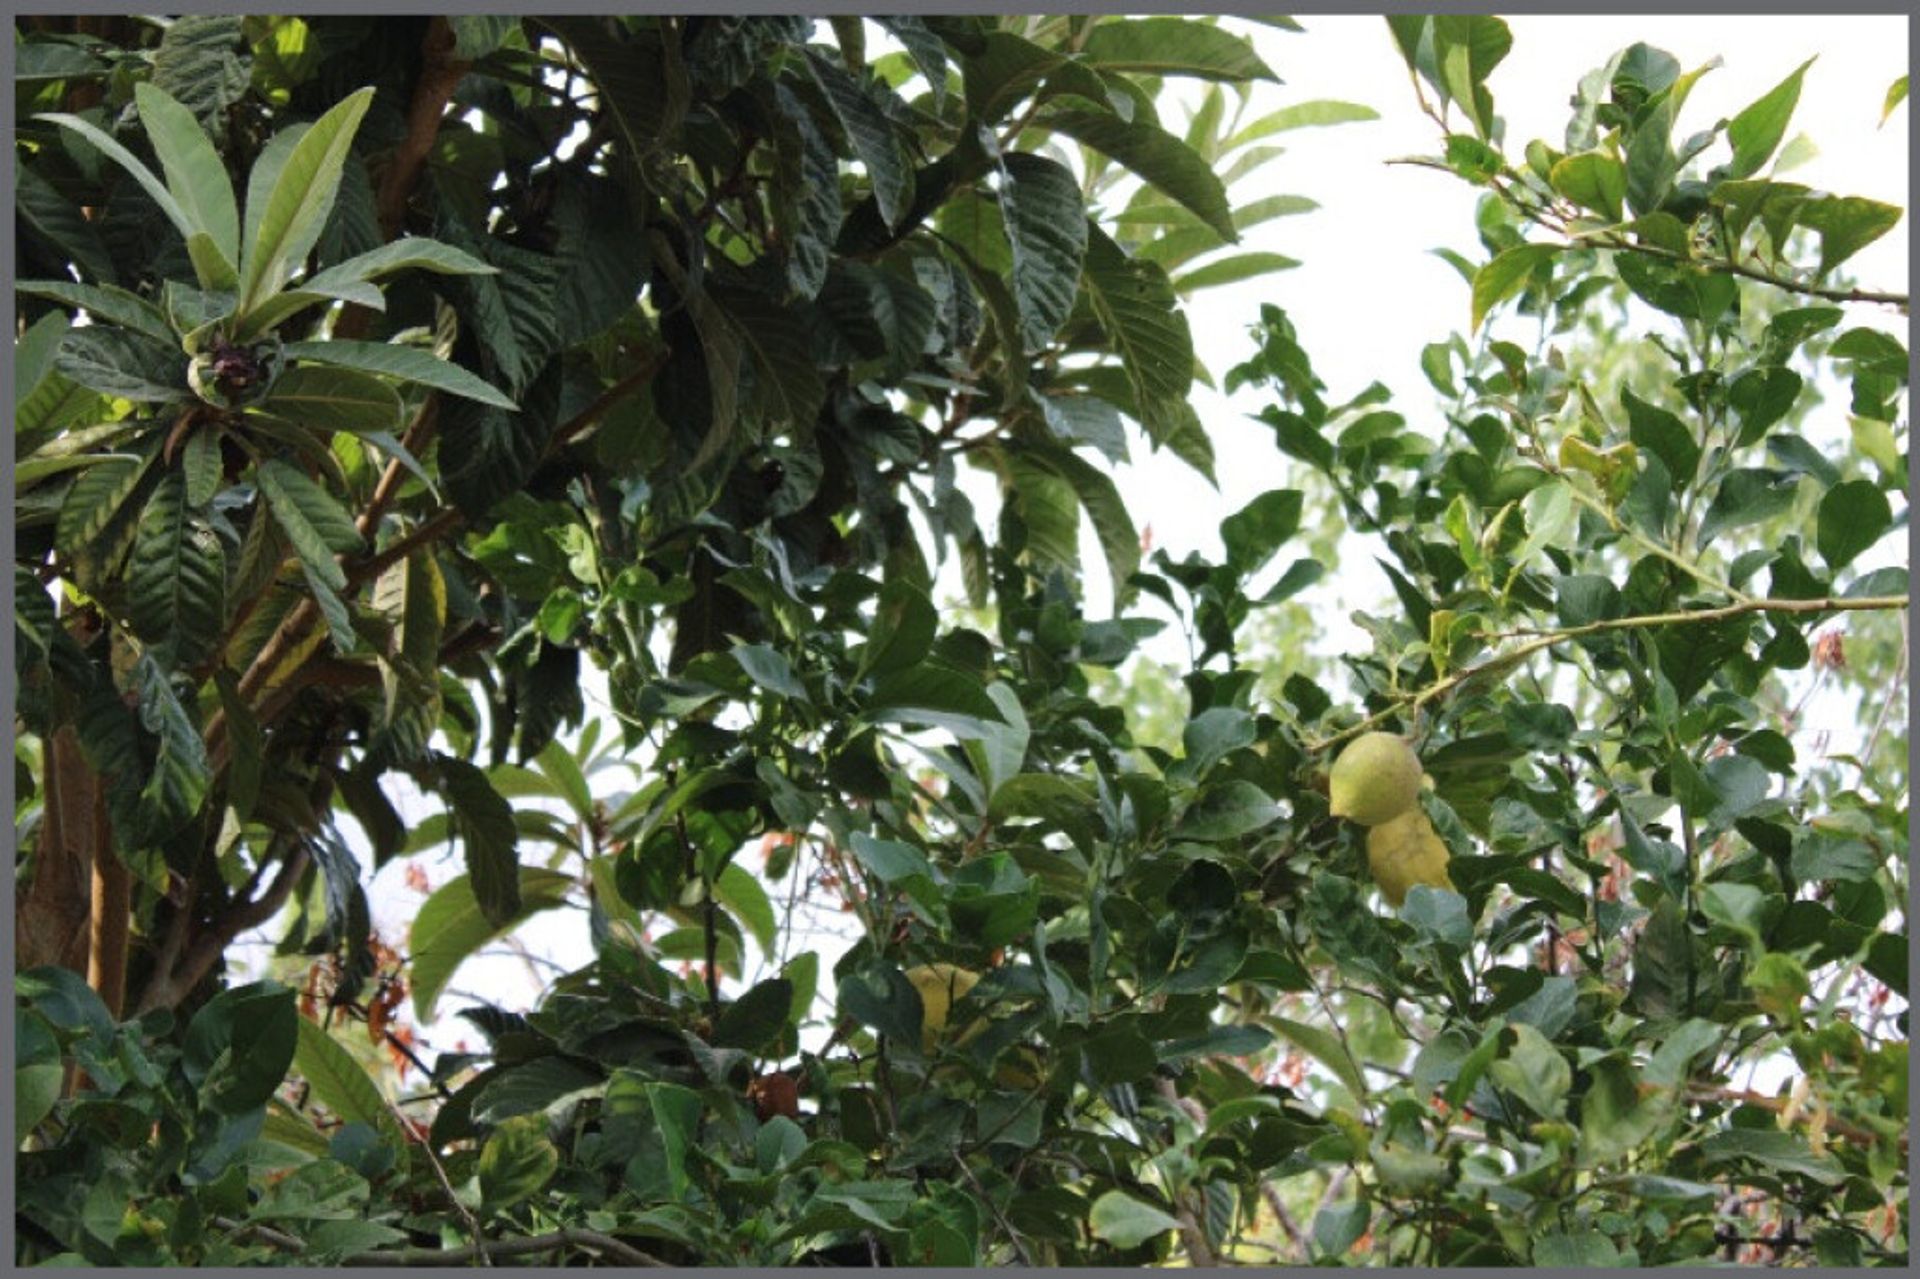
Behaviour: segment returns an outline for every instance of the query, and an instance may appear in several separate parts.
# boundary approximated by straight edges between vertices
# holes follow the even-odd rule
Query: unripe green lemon
[[[1376,826],[1404,814],[1415,806],[1423,775],[1420,761],[1406,740],[1394,734],[1376,731],[1362,734],[1344,748],[1333,764],[1328,781],[1332,814],[1366,826]]]
[[[1403,904],[1408,890],[1417,883],[1452,890],[1447,870],[1449,852],[1424,813],[1417,805],[1400,816],[1370,829],[1367,841],[1369,870],[1391,905],[1397,909]]]
[[[920,995],[923,1011],[923,1051],[929,1054],[933,1052],[944,1031],[952,1003],[965,996],[980,980],[980,974],[948,963],[935,963],[906,970],[904,974]]]

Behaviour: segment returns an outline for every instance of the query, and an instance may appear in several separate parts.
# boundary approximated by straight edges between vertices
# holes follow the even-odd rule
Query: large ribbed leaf
[[[243,340],[253,338],[278,327],[308,307],[344,300],[376,311],[385,309],[384,297],[373,281],[405,269],[422,269],[448,275],[487,275],[499,270],[463,251],[428,238],[409,236],[369,251],[315,274],[297,287],[273,295],[252,308],[236,327],[236,336]],[[343,182],[342,193],[352,188]]]
[[[246,214],[247,236],[243,244],[239,311],[244,314],[279,290],[289,274],[313,247],[332,207],[343,166],[355,132],[374,95],[371,87],[356,91],[330,109],[282,153],[274,153],[270,187],[262,192],[263,183],[250,179]]]
[[[128,499],[133,494],[152,459],[152,453],[136,458],[117,458],[89,468],[69,487],[62,504],[55,530],[56,545],[64,553],[71,556],[96,539],[113,523]]]
[[[1072,309],[1086,248],[1087,224],[1079,182],[1064,165],[1038,156],[1015,153],[1004,158],[1000,202],[1013,264],[1011,283],[1020,318],[1024,351],[1030,352],[1046,346]]]
[[[134,664],[140,723],[155,740],[155,754],[138,797],[144,826],[156,838],[178,828],[197,814],[211,785],[211,770],[202,737],[165,672],[152,654],[144,655]]]
[[[483,770],[467,761],[443,755],[436,759],[442,790],[453,811],[453,829],[462,845],[471,893],[486,921],[498,927],[507,925],[521,909],[516,825],[511,805],[493,786]]]
[[[1278,79],[1246,40],[1201,21],[1180,17],[1115,18],[1097,23],[1089,33],[1081,51],[1084,60],[1104,70],[1143,75],[1181,75],[1226,82]]]
[[[278,522],[301,559],[323,560],[331,565],[333,553],[348,553],[362,549],[363,541],[350,516],[334,497],[293,466],[279,459],[269,459],[256,467],[256,480]],[[344,578],[335,564],[328,578],[344,587]]]
[[[808,53],[807,66],[825,95],[855,157],[865,166],[881,218],[890,230],[898,228],[915,194],[912,163],[891,120],[858,80],[841,67],[812,51]]]
[[[513,413],[464,399],[444,401],[440,411],[442,481],[451,500],[470,515],[482,515],[495,503],[519,489],[538,466],[552,436],[558,406],[560,377],[556,372],[540,379],[527,392],[522,411]]]
[[[1050,450],[1044,455],[1047,463],[1069,484],[1090,518],[1109,570],[1116,609],[1125,604],[1131,592],[1128,581],[1139,568],[1141,556],[1140,536],[1110,475],[1069,450]]]
[[[835,261],[817,299],[820,309],[859,356],[884,359],[891,370],[903,371],[922,355],[924,343],[936,316],[934,300],[907,275],[860,262]]]
[[[189,392],[185,377],[187,362],[177,347],[169,348],[166,344],[126,329],[100,324],[69,330],[61,340],[55,359],[56,369],[75,382],[106,395],[144,402],[163,402],[188,398]]]
[[[1120,354],[1132,386],[1139,419],[1151,430],[1162,402],[1184,400],[1192,380],[1194,353],[1186,318],[1177,308],[1175,295],[1163,272],[1155,265],[1132,260],[1097,227],[1090,227],[1085,266],[1085,279],[1090,302],[1115,351]]]
[[[292,1067],[310,1087],[313,1098],[344,1121],[360,1123],[398,1140],[398,1126],[377,1084],[357,1060],[320,1025],[303,1017],[298,1021],[298,1039]]]
[[[316,602],[326,620],[336,649],[345,653],[353,647],[354,637],[350,614],[340,593],[346,589],[346,577],[333,555],[359,549],[363,542],[350,517],[332,496],[296,468],[278,459],[271,459],[256,467],[256,481],[273,517],[295,551]]]
[[[170,192],[195,229],[210,239],[213,268],[202,282],[213,288],[235,287],[239,246],[239,215],[231,181],[220,156],[191,111],[164,90],[149,82],[135,86],[135,100],[150,143],[161,163]]]
[[[136,632],[163,666],[175,669],[200,661],[220,634],[225,620],[225,556],[220,541],[206,520],[195,512],[187,498],[184,472],[173,470],[161,479],[146,507],[137,531],[128,574],[128,610]]]
[[[63,113],[45,113],[38,117],[74,132],[133,177],[148,195],[186,239],[203,232],[203,228],[189,216],[163,181],[130,151],[110,135],[92,123],[80,117]],[[217,287],[203,280],[204,287]]]
[[[1053,468],[1035,458],[1015,454],[1007,458],[1006,471],[1011,488],[1010,501],[1026,530],[1026,551],[1043,567],[1079,568],[1079,501],[1073,486]]]
[[[512,412],[518,411],[514,400],[466,369],[418,347],[375,342],[338,340],[288,343],[283,352],[288,360],[307,361],[392,377],[433,388]]]
[[[87,312],[96,320],[114,324],[166,343],[172,343],[178,340],[164,313],[150,301],[116,286],[84,284],[57,280],[27,280],[17,282],[15,286],[17,292],[51,299]]]
[[[1164,194],[1190,209],[1226,241],[1238,240],[1223,182],[1202,156],[1180,138],[1143,120],[1125,121],[1110,112],[1076,109],[1053,109],[1041,115],[1037,126],[1067,135],[1118,162]]]
[[[511,246],[490,236],[477,236],[451,220],[441,225],[440,234],[485,259],[499,270],[497,274],[459,277],[447,289],[461,318],[486,352],[496,381],[504,381],[509,394],[517,395],[537,376],[561,343],[555,309],[559,264],[550,256]]]
[[[412,923],[409,936],[415,1016],[423,1021],[431,1020],[437,999],[460,964],[490,941],[507,932],[532,915],[562,905],[573,882],[567,875],[537,867],[521,867],[518,871],[518,889],[522,905],[513,916],[496,924],[482,911],[468,876],[459,876],[438,889],[421,906]]]
[[[309,364],[288,369],[276,379],[269,394],[257,407],[258,412],[302,428],[329,435],[334,432],[389,432],[398,425],[402,405],[398,395],[386,382],[358,369]],[[361,344],[381,349],[376,343]],[[426,360],[438,364],[429,354]]]
[[[210,134],[214,142],[224,144],[228,109],[245,95],[249,86],[249,67],[235,51],[243,39],[243,20],[236,14],[203,15],[189,14],[170,21],[152,58],[152,84],[179,101],[192,119]]]
[[[626,144],[625,159],[644,177],[643,160],[660,150],[678,133],[688,108],[690,93],[679,38],[663,39],[659,30],[641,29],[620,40],[608,32],[606,18],[550,15],[533,19],[557,34],[576,54],[600,96],[600,106],[609,112]]]
[[[65,429],[104,415],[105,400],[100,394],[73,381],[55,367],[58,349],[70,326],[66,315],[54,312],[35,322],[19,339],[14,348],[15,404],[14,430],[16,456],[32,451]]]
[[[96,225],[36,171],[17,159],[15,167],[16,179],[15,211],[20,223],[48,241],[57,252],[78,267],[82,275],[95,281],[106,282],[116,279],[115,266]]]
[[[819,292],[828,268],[829,251],[839,233],[843,215],[838,182],[837,155],[793,90],[779,82],[772,91],[774,125],[779,144],[774,151],[773,217],[785,247],[788,291],[809,298]]]
[[[710,289],[714,304],[726,313],[755,366],[759,404],[771,426],[790,428],[810,426],[826,394],[825,383],[814,360],[814,336],[806,320],[765,293],[749,289]]]

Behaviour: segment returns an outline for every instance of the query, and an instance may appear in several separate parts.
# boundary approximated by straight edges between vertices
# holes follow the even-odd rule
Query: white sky
[[[1417,109],[1404,66],[1380,17],[1311,16],[1302,35],[1255,29],[1255,43],[1285,84],[1258,86],[1248,121],[1278,106],[1324,97],[1362,102],[1381,113],[1378,121],[1282,134],[1289,153],[1259,171],[1234,193],[1246,201],[1281,192],[1310,196],[1323,207],[1311,214],[1273,220],[1250,234],[1243,248],[1280,251],[1305,265],[1269,279],[1205,291],[1187,308],[1196,343],[1217,379],[1252,350],[1247,331],[1264,300],[1286,308],[1335,403],[1377,379],[1393,389],[1395,406],[1417,430],[1437,431],[1437,409],[1417,362],[1422,347],[1468,325],[1465,282],[1429,250],[1442,245],[1483,260],[1472,226],[1476,191],[1449,175],[1385,162],[1438,150],[1434,127]],[[1579,77],[1636,39],[1667,49],[1689,70],[1718,54],[1725,63],[1698,82],[1675,133],[1683,136],[1740,110],[1815,53],[1789,136],[1805,130],[1823,151],[1791,176],[1811,185],[1908,205],[1908,107],[1876,129],[1887,85],[1906,70],[1907,20],[1902,17],[1555,16],[1510,18],[1515,47],[1489,80],[1512,157],[1533,137],[1561,145],[1570,99]],[[1195,403],[1215,442],[1220,486],[1217,492],[1178,461],[1140,451],[1115,479],[1139,525],[1151,524],[1156,548],[1218,556],[1217,522],[1264,490],[1285,485],[1288,461],[1274,450],[1270,429],[1246,417],[1265,401],[1257,392],[1226,399],[1196,385]],[[1343,647],[1364,642],[1347,615],[1388,597],[1384,579],[1364,547],[1307,597],[1328,624],[1327,642]],[[472,960],[454,977],[451,990],[481,992],[509,1007],[529,1007],[543,984],[521,959],[497,952]],[[572,969],[592,958],[583,914],[567,910],[539,916],[519,934],[529,950]],[[1901,288],[1909,275],[1905,222],[1847,265],[1866,287]],[[398,945],[421,898],[402,884],[403,863],[385,868],[372,893],[375,923]],[[468,1029],[450,1015],[465,1002],[449,993],[425,1039],[435,1049],[451,1049]],[[1083,541],[1092,616],[1106,607],[1105,569],[1089,533]],[[421,859],[436,886],[459,872],[458,854],[445,850]],[[822,953],[823,989],[835,955]],[[1905,330],[1904,320],[1890,313],[1879,322]],[[1864,307],[1849,322],[1875,322]],[[1844,414],[1844,401],[1821,412]]]

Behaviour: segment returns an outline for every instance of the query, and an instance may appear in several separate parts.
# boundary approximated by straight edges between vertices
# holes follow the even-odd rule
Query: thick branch
[[[306,848],[297,846],[283,861],[278,874],[258,898],[237,900],[200,935],[173,971],[155,973],[144,992],[137,1011],[173,1005],[218,963],[230,943],[239,935],[270,920],[285,902],[310,861]]]
[[[436,139],[447,105],[471,63],[453,57],[456,41],[451,25],[445,17],[433,17],[423,41],[424,64],[409,107],[406,133],[394,152],[377,193],[376,208],[384,235],[389,241],[399,235],[404,223],[405,209]]]
[[[1416,709],[1486,675],[1506,672],[1531,655],[1565,641],[1602,632],[1717,621],[1754,613],[1806,614],[1827,612],[1905,609],[1909,602],[1906,596],[1873,596],[1853,598],[1775,599],[1747,599],[1721,607],[1612,619],[1543,632],[1510,650],[1441,679],[1419,691],[1398,697],[1386,708],[1333,735],[1303,743],[1308,753],[1318,753],[1380,725],[1405,708]]]

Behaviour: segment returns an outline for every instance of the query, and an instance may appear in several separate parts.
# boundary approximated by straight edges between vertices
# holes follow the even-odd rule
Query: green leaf
[[[923,1010],[920,994],[904,974],[891,964],[871,963],[846,975],[839,983],[836,1000],[839,1015],[849,1017],[889,1037],[905,1049],[921,1045]]]
[[[1012,289],[1020,317],[1023,354],[1046,346],[1071,311],[1086,250],[1087,224],[1079,182],[1063,164],[1037,156],[1018,153],[1004,157],[1000,199],[1008,241],[1012,252]]]
[[[1081,47],[1080,56],[1086,62],[1105,71],[1150,76],[1185,76],[1230,83],[1264,80],[1279,83],[1278,78],[1245,39],[1207,23],[1183,17],[1125,17],[1096,22]]]
[[[880,677],[867,704],[866,718],[875,722],[897,722],[943,728],[962,739],[984,736],[994,725],[1004,722],[998,710],[975,676],[931,661]]]
[[[1851,480],[1832,486],[1822,498],[1817,515],[1817,546],[1829,568],[1836,571],[1875,544],[1892,524],[1893,516],[1888,500],[1878,485],[1866,480]]]
[[[715,1026],[712,1040],[717,1046],[737,1048],[750,1053],[758,1053],[779,1038],[786,1028],[793,995],[793,984],[784,977],[776,977],[758,983],[725,1008]]]
[[[810,699],[805,685],[794,675],[785,655],[771,646],[762,644],[742,645],[732,648],[732,654],[744,672],[760,687],[780,697],[805,702]]]
[[[897,578],[883,586],[875,608],[874,618],[856,673],[856,678],[885,675],[920,663],[930,650],[937,630],[937,614],[926,592],[909,582]]]
[[[1364,1079],[1357,1064],[1339,1039],[1324,1029],[1277,1016],[1269,1016],[1262,1019],[1263,1023],[1325,1065],[1355,1101],[1363,1101],[1368,1095]]]
[[[752,936],[764,955],[770,956],[776,953],[778,941],[778,924],[773,906],[765,890],[753,874],[737,863],[729,863],[714,883],[714,896]]]
[[[55,356],[55,369],[77,384],[105,395],[146,402],[184,400],[190,395],[186,381],[187,361],[179,350],[138,333],[101,324],[71,329],[62,337]]]
[[[436,1001],[461,963],[494,939],[509,932],[536,913],[562,905],[574,883],[569,876],[537,867],[518,867],[520,907],[513,917],[497,924],[488,920],[475,896],[468,876],[458,876],[434,892],[420,907],[412,923],[409,936],[415,1016],[422,1022],[432,1021]]]
[[[152,67],[151,83],[177,100],[217,146],[226,145],[228,111],[247,94],[251,70],[238,51],[246,37],[243,20],[236,14],[188,14],[170,21],[151,55]]]
[[[318,239],[331,210],[351,141],[373,98],[375,89],[367,87],[348,95],[306,129],[270,169],[271,187],[262,191],[257,163],[255,179],[249,183],[245,238],[241,252],[239,312],[242,317],[280,289],[292,270],[304,259]]]
[[[1560,1052],[1533,1026],[1523,1023],[1514,1025],[1516,1039],[1507,1056],[1492,1063],[1488,1071],[1494,1083],[1511,1092],[1543,1118],[1556,1120],[1564,1114],[1564,1100],[1572,1085],[1572,1068]]]
[[[1700,447],[1689,428],[1673,413],[1640,399],[1628,389],[1622,388],[1621,401],[1629,416],[1629,438],[1638,447],[1657,456],[1665,467],[1676,490],[1692,487],[1701,454]]]
[[[266,398],[255,407],[256,412],[326,436],[336,433],[391,432],[399,423],[402,403],[394,390],[378,378],[349,368],[305,365],[284,370],[275,380]]]
[[[313,1097],[344,1121],[366,1124],[397,1144],[398,1126],[378,1086],[358,1061],[321,1026],[301,1016],[297,1024],[297,1044],[291,1065],[311,1088]]]
[[[1822,245],[1818,275],[1823,277],[1860,250],[1882,237],[1900,221],[1904,211],[1900,207],[1861,197],[1826,196],[1808,200],[1799,207],[1798,221],[1818,234]]]
[[[1512,41],[1509,27],[1497,17],[1446,14],[1433,17],[1432,24],[1434,58],[1440,87],[1447,98],[1463,109],[1483,139],[1489,136],[1494,124],[1491,98],[1484,87],[1485,81],[1510,50]]]
[[[1721,532],[1761,523],[1791,509],[1796,497],[1800,475],[1763,468],[1739,468],[1727,473],[1701,521],[1696,547],[1703,549]]]
[[[1282,107],[1240,129],[1221,147],[1224,153],[1277,133],[1304,127],[1320,127],[1378,120],[1378,111],[1364,105],[1334,100],[1313,100]],[[1243,228],[1248,224],[1243,221],[1238,224]]]
[[[147,834],[155,840],[171,834],[197,815],[212,784],[212,770],[198,726],[192,720],[165,672],[152,654],[143,654],[134,665],[140,723],[155,740],[155,753],[139,797],[139,809]]]
[[[1550,262],[1560,246],[1543,244],[1522,244],[1502,251],[1474,273],[1471,290],[1471,331],[1477,331],[1489,312],[1500,303],[1520,291],[1539,268]]]
[[[1109,474],[1068,450],[1057,450],[1047,453],[1047,461],[1068,483],[1092,523],[1109,571],[1115,608],[1124,607],[1134,591],[1129,581],[1140,566],[1141,556],[1140,536],[1118,490]]]
[[[1132,1249],[1166,1232],[1179,1229],[1180,1222],[1162,1210],[1118,1190],[1108,1190],[1095,1200],[1088,1214],[1088,1226],[1094,1237],[1122,1249]]]
[[[346,579],[333,554],[360,550],[364,542],[350,517],[339,502],[306,475],[283,459],[271,458],[255,467],[256,482],[271,512],[310,575],[336,592],[345,590]]]
[[[1823,1185],[1836,1185],[1845,1179],[1843,1170],[1830,1156],[1813,1154],[1804,1139],[1797,1134],[1766,1129],[1730,1129],[1711,1134],[1700,1143],[1700,1150],[1709,1164],[1732,1162],[1751,1163],[1773,1172],[1798,1174]]]
[[[1626,187],[1625,169],[1616,157],[1601,151],[1588,151],[1565,157],[1554,164],[1549,175],[1550,185],[1562,196],[1615,222],[1621,221]]]
[[[539,16],[532,20],[555,32],[576,53],[625,142],[621,154],[634,171],[644,176],[644,162],[675,142],[691,100],[687,72],[681,58],[682,41],[677,37],[663,40],[660,30],[640,29],[624,40],[611,37],[601,19],[584,16]]]
[[[74,554],[101,535],[114,521],[137,488],[152,459],[149,454],[141,457],[116,457],[89,468],[68,488],[58,516],[55,532],[56,545],[69,554]]]
[[[1136,414],[1150,432],[1166,421],[1165,403],[1184,403],[1193,377],[1194,351],[1187,321],[1163,272],[1157,266],[1128,258],[1118,245],[1097,228],[1090,226],[1084,278],[1092,308],[1124,365],[1134,396]]]
[[[133,177],[185,239],[191,240],[196,234],[204,234],[203,228],[189,216],[167,186],[141,161],[109,134],[82,117],[61,113],[43,113],[37,117],[74,132]],[[204,277],[200,280],[204,288],[220,287]]]
[[[1885,97],[1880,124],[1883,125],[1899,104],[1906,100],[1908,93],[1908,75],[1904,74],[1891,83]]]
[[[483,1206],[496,1212],[531,1198],[544,1187],[559,1169],[561,1155],[546,1135],[546,1121],[542,1115],[525,1115],[504,1121],[487,1139],[476,1165],[476,1176]]]
[[[1231,243],[1238,239],[1225,189],[1218,175],[1202,156],[1178,137],[1144,120],[1123,121],[1113,113],[1079,109],[1049,109],[1036,122],[1035,126],[1070,136],[1126,167],[1156,189],[1192,211],[1224,241]]]
[[[1292,269],[1300,265],[1298,260],[1276,253],[1257,251],[1216,259],[1173,280],[1173,289],[1183,297],[1201,289],[1236,283],[1256,277]]]
[[[607,1081],[601,1073],[561,1056],[543,1056],[508,1068],[490,1077],[473,1098],[471,1114],[476,1122],[493,1125],[518,1116],[546,1112],[564,1099],[602,1091]]]
[[[521,912],[520,880],[517,854],[518,832],[511,804],[495,790],[484,771],[469,762],[442,754],[437,761],[442,788],[453,812],[453,828],[463,847],[469,890],[487,921],[498,927],[508,926]]]
[[[283,352],[289,361],[305,361],[391,377],[432,388],[510,412],[518,412],[518,405],[510,397],[464,368],[416,347],[374,342],[337,340],[287,343]]]
[[[135,101],[149,140],[166,176],[169,191],[192,226],[210,239],[209,269],[200,273],[201,286],[211,289],[233,289],[238,281],[236,266],[239,256],[239,216],[232,183],[220,155],[191,111],[157,85],[145,82],[135,85]]]
[[[217,1115],[238,1116],[264,1107],[280,1085],[295,1053],[298,1037],[294,992],[269,981],[236,987],[217,994],[194,1015],[185,1032],[181,1065],[197,1093],[196,1101]]]
[[[1328,1205],[1317,1210],[1311,1227],[1314,1246],[1322,1257],[1333,1259],[1342,1258],[1365,1234],[1371,1218],[1371,1205],[1364,1198],[1356,1197],[1343,1203]]]
[[[1220,532],[1230,565],[1241,578],[1257,573],[1299,528],[1303,506],[1303,495],[1299,490],[1277,489],[1264,492],[1221,523]]]
[[[226,610],[226,559],[218,536],[187,500],[185,473],[175,470],[163,477],[146,506],[135,539],[128,575],[129,610],[135,631],[165,666],[176,668],[194,664],[207,654],[223,630]]]
[[[94,319],[121,326],[171,346],[177,342],[177,337],[161,309],[142,297],[111,285],[98,286],[53,280],[29,280],[16,283],[16,292],[47,298],[87,311]],[[17,390],[23,393],[31,387],[17,384]]]
[[[888,230],[897,230],[914,198],[914,169],[892,121],[867,91],[867,86],[842,67],[809,50],[805,63],[857,158],[866,171],[880,215]]]
[[[1810,57],[1771,91],[1741,111],[1727,125],[1727,136],[1734,150],[1728,176],[1734,179],[1743,179],[1759,171],[1779,146],[1800,96],[1802,79],[1814,60]]]

